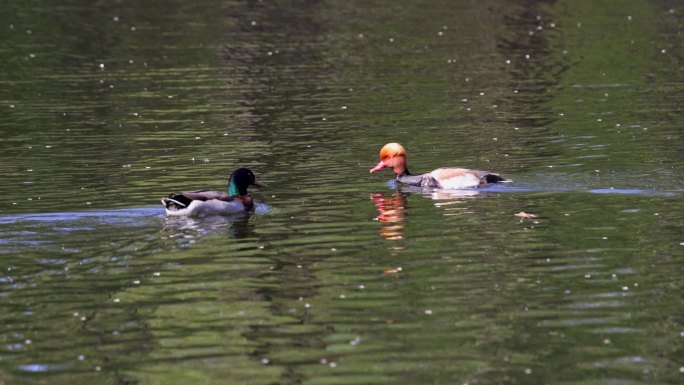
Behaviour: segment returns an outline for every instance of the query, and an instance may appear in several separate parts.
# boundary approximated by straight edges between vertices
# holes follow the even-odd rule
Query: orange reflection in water
[[[403,240],[403,221],[406,215],[405,210],[407,200],[406,196],[398,192],[396,192],[390,196],[385,196],[379,193],[371,194],[370,199],[373,202],[379,213],[375,219],[384,224],[380,226],[380,235],[387,240],[396,241]]]

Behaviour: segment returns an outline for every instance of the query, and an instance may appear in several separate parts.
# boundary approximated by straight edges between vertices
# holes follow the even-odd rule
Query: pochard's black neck
[[[401,174],[397,175],[396,179],[400,182],[407,185],[416,186],[425,186],[430,180],[426,181],[426,177],[429,177],[429,174],[425,174],[413,175],[407,169]]]

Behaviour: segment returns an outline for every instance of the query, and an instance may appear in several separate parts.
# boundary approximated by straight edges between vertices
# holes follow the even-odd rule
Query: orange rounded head
[[[388,143],[380,150],[380,157],[381,161],[369,171],[372,173],[386,167],[392,167],[395,174],[402,174],[406,169],[406,151],[403,146],[397,143]]]

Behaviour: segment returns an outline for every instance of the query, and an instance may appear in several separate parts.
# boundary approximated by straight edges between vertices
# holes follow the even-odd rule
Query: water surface
[[[684,308],[681,301],[684,245],[681,37],[683,9],[674,1],[479,2],[206,1],[195,4],[173,0],[161,2],[51,3],[32,1],[8,5],[0,17],[1,87],[0,200],[0,382],[16,384],[356,384],[547,384],[680,384],[684,376]],[[449,165],[497,171],[516,182],[482,191],[424,191],[397,187],[388,171],[369,175],[382,145],[390,140],[405,144],[414,173]],[[227,174],[245,165],[272,188],[254,191],[258,210],[244,215],[203,219],[166,218],[158,198],[170,192],[201,188],[227,189]]]

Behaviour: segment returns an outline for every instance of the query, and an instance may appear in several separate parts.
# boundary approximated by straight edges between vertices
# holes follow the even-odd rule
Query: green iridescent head
[[[247,168],[239,168],[232,173],[229,180],[228,194],[232,196],[244,196],[248,194],[248,186],[266,187],[263,183],[259,182],[251,170]]]

